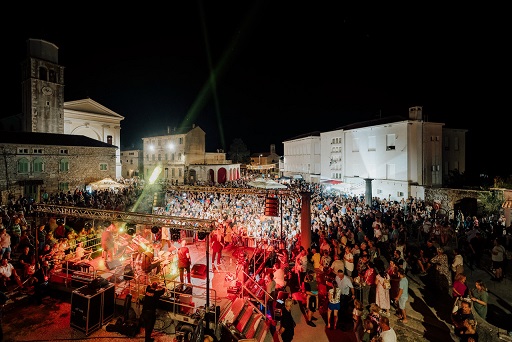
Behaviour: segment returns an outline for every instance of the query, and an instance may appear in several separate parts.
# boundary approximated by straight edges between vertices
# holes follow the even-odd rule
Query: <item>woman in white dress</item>
[[[390,278],[389,274],[384,269],[379,271],[375,279],[376,285],[376,303],[381,309],[381,314],[389,317],[389,311],[391,306],[390,303],[390,285],[388,287],[387,284],[390,284]]]

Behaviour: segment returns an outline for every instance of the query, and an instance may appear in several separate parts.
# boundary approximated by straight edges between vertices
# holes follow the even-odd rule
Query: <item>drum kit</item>
[[[137,274],[143,274],[158,273],[162,272],[162,274],[172,273],[173,271],[177,271],[177,250],[169,251],[158,250],[153,248],[153,244],[141,235],[135,235],[126,247],[125,252],[131,255],[131,261],[132,267]]]

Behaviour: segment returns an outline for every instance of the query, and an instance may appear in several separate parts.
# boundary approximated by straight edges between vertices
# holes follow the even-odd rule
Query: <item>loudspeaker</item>
[[[265,202],[265,216],[272,216],[276,217],[279,216],[278,211],[279,199],[276,197],[266,197]]]
[[[106,261],[106,265],[109,270],[113,270],[122,265],[122,262],[118,260],[114,260],[110,261]]]

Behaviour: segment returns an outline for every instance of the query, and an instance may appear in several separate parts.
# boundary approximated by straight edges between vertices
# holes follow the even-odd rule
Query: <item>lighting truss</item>
[[[292,193],[292,191],[287,189],[273,189],[251,188],[230,188],[216,187],[194,186],[167,186],[167,190],[174,190],[180,192],[196,192],[217,193],[240,194],[245,194],[264,195],[273,194],[285,196],[290,196]]]
[[[52,205],[36,204],[32,206],[35,212],[57,215],[60,216],[67,216],[107,221],[119,221],[127,223],[148,225],[149,226],[166,226],[172,229],[189,230],[199,232],[205,232],[209,233],[215,229],[215,220],[201,219],[174,216],[149,214],[143,213],[106,210],[78,207]]]

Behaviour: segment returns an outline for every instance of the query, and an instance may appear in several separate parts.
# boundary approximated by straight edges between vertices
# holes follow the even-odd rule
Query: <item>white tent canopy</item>
[[[85,187],[88,190],[103,190],[107,189],[116,190],[122,189],[126,187],[126,185],[119,183],[111,178],[109,177],[108,177],[101,180],[91,183]]]
[[[247,183],[249,185],[256,188],[271,189],[285,189],[288,187],[285,185],[272,180],[258,179]]]

